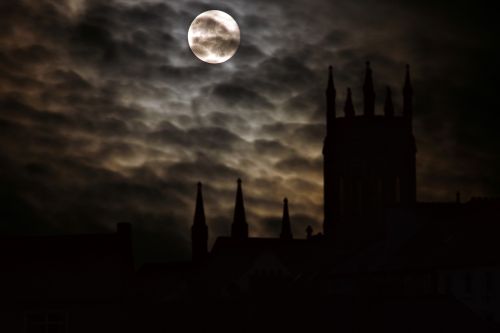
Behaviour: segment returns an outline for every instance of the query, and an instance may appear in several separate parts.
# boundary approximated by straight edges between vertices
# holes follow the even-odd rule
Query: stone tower
[[[330,67],[326,95],[327,106],[326,115],[327,131],[323,146],[324,164],[324,231],[325,237],[332,240],[341,247],[357,248],[373,241],[380,240],[384,235],[384,213],[387,207],[397,205],[411,207],[416,203],[416,149],[412,126],[412,97],[413,93],[408,65],[406,71],[406,77],[403,89],[403,115],[395,115],[390,88],[388,88],[383,113],[375,114],[375,97],[372,70],[367,62],[363,91],[364,108],[362,115],[356,115],[352,101],[352,92],[348,89],[343,117],[336,117],[336,93],[331,65]]]

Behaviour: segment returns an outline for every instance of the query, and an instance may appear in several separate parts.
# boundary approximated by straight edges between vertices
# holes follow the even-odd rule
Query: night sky
[[[387,84],[392,88],[397,115],[401,110],[405,64],[410,63],[415,96],[414,129],[417,142],[417,181],[419,201],[453,201],[458,189],[464,201],[473,196],[500,196],[499,73],[497,14],[483,2],[449,1],[445,3],[433,1],[329,0],[177,1],[143,0],[7,0],[0,2],[0,193],[2,216],[0,231],[4,234],[96,232],[113,231],[117,222],[132,222],[139,260],[182,259],[190,256],[190,235],[197,181],[202,181],[211,243],[217,235],[229,235],[237,177],[242,177],[250,236],[278,236],[283,197],[288,196],[294,236],[304,237],[307,224],[320,232],[322,220],[322,145],[324,134],[325,92],[328,64],[333,66],[337,91],[337,114],[341,116],[347,87],[351,86],[357,115],[362,111],[362,86],[366,60],[372,63],[377,97],[377,114],[381,114]],[[241,30],[241,44],[235,56],[221,65],[203,63],[188,49],[187,34],[191,21],[203,11],[213,9],[225,11],[236,20]]]

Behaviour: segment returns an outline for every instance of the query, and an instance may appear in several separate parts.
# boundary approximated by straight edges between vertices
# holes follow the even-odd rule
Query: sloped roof
[[[324,258],[323,254],[325,246],[325,242],[302,239],[257,238],[251,238],[240,240],[227,237],[218,237],[212,249],[211,254],[214,259],[219,258],[223,258],[227,260],[236,261],[234,265],[241,265],[248,267],[255,259],[263,254],[271,253],[291,272],[300,272],[309,271],[316,268],[321,263]]]

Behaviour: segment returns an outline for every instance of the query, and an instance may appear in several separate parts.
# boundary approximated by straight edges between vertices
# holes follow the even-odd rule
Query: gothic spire
[[[292,239],[292,235],[291,228],[289,213],[288,208],[288,200],[286,197],[284,200],[283,210],[282,223],[282,227],[280,235],[281,240],[282,239]]]
[[[238,177],[237,184],[237,189],[235,205],[233,222],[231,232],[231,237],[240,239],[244,239],[248,238],[248,225],[246,220],[243,197],[242,186],[242,181]]]
[[[351,88],[348,88],[347,91],[347,95],[346,102],[344,108],[345,117],[353,117],[355,116],[355,112],[354,107],[352,100],[352,95]]]
[[[207,256],[208,252],[207,248],[208,238],[208,228],[206,224],[204,209],[203,199],[202,194],[202,186],[201,182],[198,182],[197,187],[197,194],[196,201],[194,218],[193,223],[191,230],[192,250],[192,257],[193,261],[199,261],[203,259]]]
[[[394,108],[392,99],[392,95],[390,87],[388,85],[387,89],[386,98],[384,108],[384,112],[385,116],[393,116],[394,114]]]
[[[406,72],[405,81],[403,89],[403,96],[404,100],[403,105],[403,115],[408,117],[410,118],[412,117],[413,109],[412,103],[413,95],[413,89],[411,84],[410,73],[410,67],[407,63],[406,68]]]
[[[326,92],[327,111],[326,115],[327,129],[327,134],[332,133],[333,125],[336,115],[336,91],[333,78],[333,71],[332,66],[329,66],[328,82]]]
[[[197,186],[197,193],[195,211],[193,225],[204,225],[206,224],[205,217],[203,200],[202,193],[202,183],[198,181]]]
[[[375,96],[374,87],[373,83],[372,70],[370,66],[370,62],[366,62],[366,66],[365,79],[363,87],[364,97],[364,116],[373,116],[375,111]]]
[[[333,67],[330,65],[328,69],[329,69],[329,73],[328,82],[327,91],[335,91],[335,88],[333,78]]]

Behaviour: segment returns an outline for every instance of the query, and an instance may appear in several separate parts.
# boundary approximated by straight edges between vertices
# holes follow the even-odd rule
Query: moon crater
[[[201,60],[208,63],[215,64],[221,63],[230,59],[236,52],[240,43],[240,31],[236,22],[231,16],[224,12],[217,10],[211,10],[202,13],[195,18],[191,24],[188,33],[188,39],[189,45],[193,53]]]

